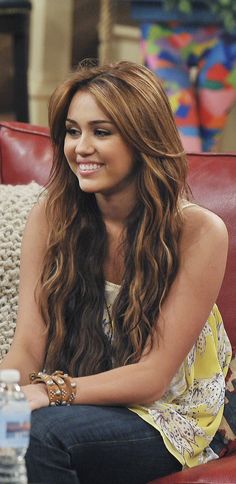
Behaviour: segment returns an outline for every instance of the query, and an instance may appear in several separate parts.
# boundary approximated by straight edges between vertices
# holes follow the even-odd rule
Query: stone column
[[[55,88],[67,75],[71,69],[72,36],[73,18],[73,0],[32,0],[32,7],[30,31],[29,75],[28,79],[29,87],[29,101],[30,123],[46,126],[48,123],[47,119],[48,103],[51,93]]]
[[[100,43],[99,48],[99,57],[100,65],[111,61],[112,54],[111,53],[111,49],[112,29],[113,25],[112,4],[112,0],[101,0],[100,5],[99,33],[99,39]]]

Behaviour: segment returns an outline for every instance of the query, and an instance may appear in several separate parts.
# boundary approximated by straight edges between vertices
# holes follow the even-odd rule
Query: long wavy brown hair
[[[180,201],[186,192],[186,159],[173,117],[169,102],[160,82],[153,73],[143,66],[123,61],[112,65],[98,66],[83,65],[55,90],[50,100],[49,121],[54,153],[52,172],[47,187],[46,212],[49,228],[49,235],[39,288],[39,306],[49,334],[45,362],[46,370],[64,369],[74,376],[92,374],[139,361],[149,334],[152,342],[152,333],[163,303],[175,278],[179,265],[179,243],[182,227]],[[92,94],[103,111],[115,124],[124,140],[134,149],[136,159],[138,196],[135,208],[128,216],[124,246],[125,270],[120,290],[112,309],[114,325],[112,344],[108,341],[102,326],[105,298],[105,285],[103,269],[108,246],[106,228],[94,194],[83,192],[80,188],[77,178],[68,165],[64,154],[65,122],[71,101],[75,93],[81,89]]]

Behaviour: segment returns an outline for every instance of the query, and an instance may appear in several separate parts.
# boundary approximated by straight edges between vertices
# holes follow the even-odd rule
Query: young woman
[[[168,100],[157,78],[145,67],[127,61],[101,67],[83,66],[55,90],[51,99],[49,111],[51,134],[54,150],[54,162],[46,193],[32,210],[25,229],[22,250],[18,322],[13,344],[1,367],[20,369],[23,388],[33,410],[30,446],[26,456],[30,483],[138,484],[217,457],[209,446],[223,416],[224,380],[232,352],[215,302],[223,279],[227,254],[227,233],[224,223],[214,214],[187,201],[186,161]]]

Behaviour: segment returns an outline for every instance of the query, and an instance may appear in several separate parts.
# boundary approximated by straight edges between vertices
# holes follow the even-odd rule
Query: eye
[[[66,127],[66,133],[73,137],[78,136],[80,133],[81,132],[77,129],[73,127],[67,126]]]
[[[99,137],[103,137],[110,136],[112,133],[110,131],[102,129],[96,129],[95,131],[95,135]]]

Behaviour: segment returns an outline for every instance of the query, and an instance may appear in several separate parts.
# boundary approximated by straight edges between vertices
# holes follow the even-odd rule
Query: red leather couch
[[[189,154],[189,182],[194,199],[204,206],[212,210],[224,219],[229,232],[229,253],[225,277],[219,297],[218,302],[232,346],[236,347],[236,299],[235,295],[236,285],[236,154],[216,154],[206,153],[204,154]],[[39,127],[16,122],[0,122],[0,184],[24,184],[34,180],[40,184],[45,183],[48,178],[52,157],[51,145],[47,128]],[[225,457],[218,460],[153,481],[152,484],[174,484],[183,483],[187,484],[206,483],[217,484],[236,483],[236,455]]]

